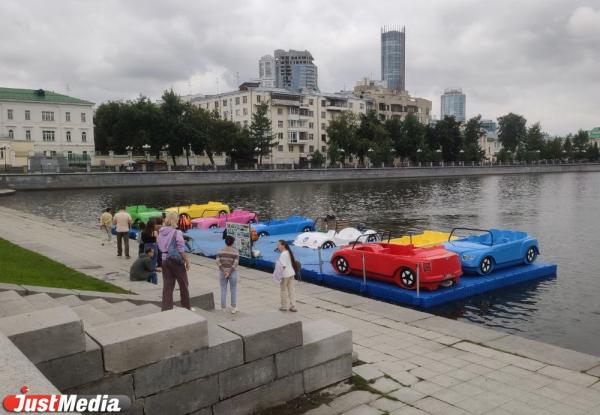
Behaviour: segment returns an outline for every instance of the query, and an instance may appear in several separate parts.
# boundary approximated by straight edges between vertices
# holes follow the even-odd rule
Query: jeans
[[[159,252],[156,243],[145,243],[143,246],[143,253],[145,253],[147,249],[152,248],[154,253],[153,257],[152,258],[152,271],[156,271],[156,269],[158,264],[158,260]]]
[[[231,307],[235,308],[237,305],[237,273],[234,269],[229,276],[229,278],[225,278],[222,271],[219,272],[221,292],[221,309],[226,309],[227,285],[229,282],[231,297]]]
[[[158,284],[157,273],[154,271],[150,272],[150,273],[147,281],[152,283],[154,284]]]
[[[118,256],[122,256],[122,244],[126,245],[125,246],[125,256],[129,257],[129,233],[128,231],[126,232],[117,232],[117,246]]]
[[[110,243],[112,240],[112,233],[110,227],[103,227],[101,228],[102,232],[102,243],[106,242]]]

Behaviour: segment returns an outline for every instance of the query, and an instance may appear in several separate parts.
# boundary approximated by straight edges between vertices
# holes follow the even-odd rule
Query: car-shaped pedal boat
[[[449,250],[459,255],[465,273],[484,275],[490,274],[494,270],[520,264],[530,264],[534,262],[539,254],[538,241],[523,231],[491,229],[487,230],[464,228],[456,228],[451,231],[451,236],[458,232],[465,231],[472,233],[467,236],[446,242],[444,246]]]
[[[283,219],[275,219],[257,223],[252,225],[252,227],[256,232],[258,236],[266,236],[283,234],[305,232],[310,232],[315,230],[315,221],[309,218],[297,215],[293,215]]]
[[[450,237],[450,233],[446,232],[437,231],[431,230],[424,230],[422,233],[412,234],[402,236],[402,237],[390,239],[390,243],[402,245],[413,245],[416,247],[426,247],[438,245],[441,245],[448,241]],[[456,239],[455,237],[452,238]]]
[[[209,217],[217,216],[221,214],[229,214],[230,210],[229,206],[220,202],[210,201],[205,204],[192,204],[190,205],[173,207],[165,209],[165,212],[175,212],[179,214],[184,214],[188,215],[191,219]]]
[[[462,274],[461,264],[458,255],[445,249],[441,246],[418,248],[411,245],[402,245],[386,243],[367,243],[339,249],[332,255],[331,264],[338,273],[363,277],[363,263],[364,265],[364,272],[367,278],[380,281],[392,283],[407,289],[416,289],[418,272],[419,287],[428,290],[434,290],[442,286],[450,286],[458,283]]]
[[[256,213],[245,210],[234,210],[228,214],[220,214],[214,217],[200,218],[193,219],[191,222],[193,228],[202,229],[208,229],[221,228],[225,227],[227,222],[242,224],[254,223],[258,222],[258,217]]]
[[[137,224],[142,223],[147,223],[149,219],[163,216],[162,215],[162,211],[145,205],[135,205],[126,207],[126,212],[129,213],[132,219],[133,226],[137,227]]]
[[[350,227],[342,229],[338,233],[334,230],[330,230],[326,232],[305,232],[298,235],[295,239],[293,243],[295,246],[311,248],[312,249],[327,249],[339,246],[343,246],[354,243],[367,242],[376,242],[381,240],[379,234],[373,230],[361,230]]]

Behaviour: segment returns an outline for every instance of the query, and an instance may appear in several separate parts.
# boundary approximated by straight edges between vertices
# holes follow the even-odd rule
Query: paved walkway
[[[573,414],[600,415],[600,357],[588,355],[465,323],[452,320],[307,283],[299,283],[297,289],[300,317],[307,320],[327,318],[353,329],[354,349],[363,364],[354,368],[356,374],[371,382],[368,391],[360,390],[341,395],[328,404],[311,411],[309,415],[350,414],[439,415],[472,414],[506,415],[541,414],[569,415]],[[131,282],[127,279],[130,260],[117,258],[115,247],[100,245],[100,233],[61,222],[48,220],[0,207],[0,237],[41,253],[74,268],[138,293],[159,297],[161,288],[144,282]],[[250,313],[276,309],[279,305],[279,287],[272,282],[270,274],[242,267],[239,271],[238,304],[242,311]],[[193,256],[190,274],[191,293],[213,290],[218,304],[218,284],[214,260]],[[132,253],[138,245],[131,243]]]

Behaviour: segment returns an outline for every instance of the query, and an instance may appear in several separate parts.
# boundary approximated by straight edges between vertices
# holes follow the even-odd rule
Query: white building
[[[43,90],[0,88],[0,147],[19,148],[29,147],[29,156],[43,154],[47,156],[60,155],[67,157],[75,157],[84,158],[93,156],[94,152],[93,103],[83,100]],[[24,155],[10,154],[7,150],[8,163],[12,165],[18,159],[22,159]]]
[[[357,114],[364,113],[372,107],[372,100],[358,97],[350,93],[334,93],[330,94],[314,92],[299,93],[279,88],[268,88],[260,86],[258,82],[246,82],[240,86],[239,90],[215,95],[210,95],[192,98],[192,103],[209,111],[217,111],[222,119],[233,121],[242,127],[249,127],[258,106],[263,102],[268,104],[273,134],[277,137],[278,143],[272,150],[272,154],[262,160],[264,164],[293,163],[307,163],[317,149],[326,156],[328,139],[326,129],[329,123],[344,111],[351,111]]]
[[[259,75],[260,85],[264,87],[275,87],[275,60],[273,56],[269,55],[264,55],[259,61]]]

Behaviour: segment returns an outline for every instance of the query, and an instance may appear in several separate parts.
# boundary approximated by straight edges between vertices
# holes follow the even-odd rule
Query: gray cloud
[[[172,87],[179,93],[212,93],[235,88],[236,82],[257,76],[257,58],[278,48],[310,49],[319,68],[321,90],[334,91],[351,87],[363,76],[380,77],[379,27],[388,24],[406,25],[407,30],[407,87],[411,93],[431,99],[434,104],[434,113],[439,115],[439,96],[446,87],[462,87],[467,95],[467,114],[495,118],[510,111],[521,113],[531,122],[540,121],[548,133],[559,134],[600,125],[600,9],[600,1],[523,0],[426,0],[417,2],[386,0],[371,3],[355,0],[315,1],[183,1],[90,1],[3,0],[0,4],[0,39],[0,86],[44,88],[65,92],[68,84],[71,94],[99,103],[111,99],[128,99],[144,94],[157,99],[163,90]]]

